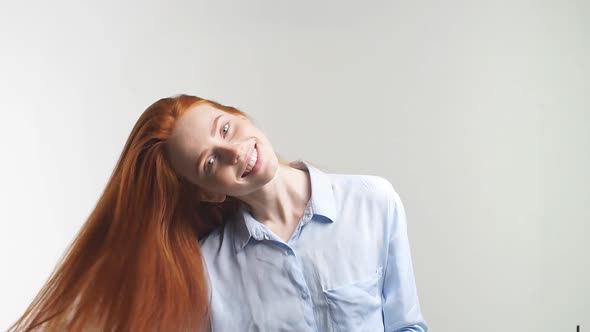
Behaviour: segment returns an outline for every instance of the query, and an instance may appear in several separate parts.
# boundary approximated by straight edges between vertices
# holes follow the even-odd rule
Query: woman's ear
[[[200,194],[199,195],[199,200],[202,201],[214,203],[220,203],[225,201],[227,195],[223,194],[210,192],[210,191],[202,189]]]

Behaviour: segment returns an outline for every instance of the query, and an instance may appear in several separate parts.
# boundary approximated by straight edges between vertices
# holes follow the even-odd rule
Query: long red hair
[[[167,155],[166,145],[177,121],[189,107],[197,103],[207,103],[232,114],[247,116],[236,108],[188,95],[159,99],[145,110],[134,126],[105,189],[96,206],[46,283],[22,316],[10,327],[9,331],[178,331],[199,331],[207,325],[209,312],[209,296],[205,266],[197,240],[222,223],[225,219],[239,208],[240,201],[228,196],[224,203],[201,202],[198,198],[199,189],[178,175],[173,169]]]

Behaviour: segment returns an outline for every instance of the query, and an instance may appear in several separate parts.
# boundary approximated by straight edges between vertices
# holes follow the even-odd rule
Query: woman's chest
[[[215,271],[212,277],[214,326],[231,322],[240,330],[265,331],[362,331],[361,326],[368,326],[367,330],[373,331],[382,324],[381,313],[381,300],[384,254],[383,242],[378,233],[358,229],[354,232],[342,232],[335,227],[328,228],[321,225],[314,225],[302,231],[302,235],[290,245],[265,240],[252,242],[236,254],[231,266],[222,271]]]

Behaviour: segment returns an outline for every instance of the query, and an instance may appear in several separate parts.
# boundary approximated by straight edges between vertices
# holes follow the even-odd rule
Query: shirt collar
[[[306,161],[300,159],[288,164],[292,167],[309,172],[311,185],[311,197],[306,208],[305,213],[315,216],[314,220],[318,221],[331,223],[335,221],[336,211],[336,205],[331,181],[328,174],[313,166]],[[265,238],[265,231],[266,227],[260,223],[246,210],[242,207],[238,213],[238,218],[234,224],[234,243],[236,252],[244,248],[252,236],[257,240],[261,240]]]

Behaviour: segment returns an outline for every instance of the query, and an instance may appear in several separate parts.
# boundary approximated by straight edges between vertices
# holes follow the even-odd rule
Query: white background
[[[278,154],[288,160],[303,158],[330,172],[380,175],[392,181],[406,207],[415,273],[423,312],[432,331],[561,331],[590,330],[590,263],[589,254],[590,188],[590,6],[588,1],[269,1],[126,1],[3,1],[0,5],[0,205],[0,330],[7,328],[27,308],[96,204],[135,121],[148,105],[160,98],[186,92],[245,110],[268,136]]]

